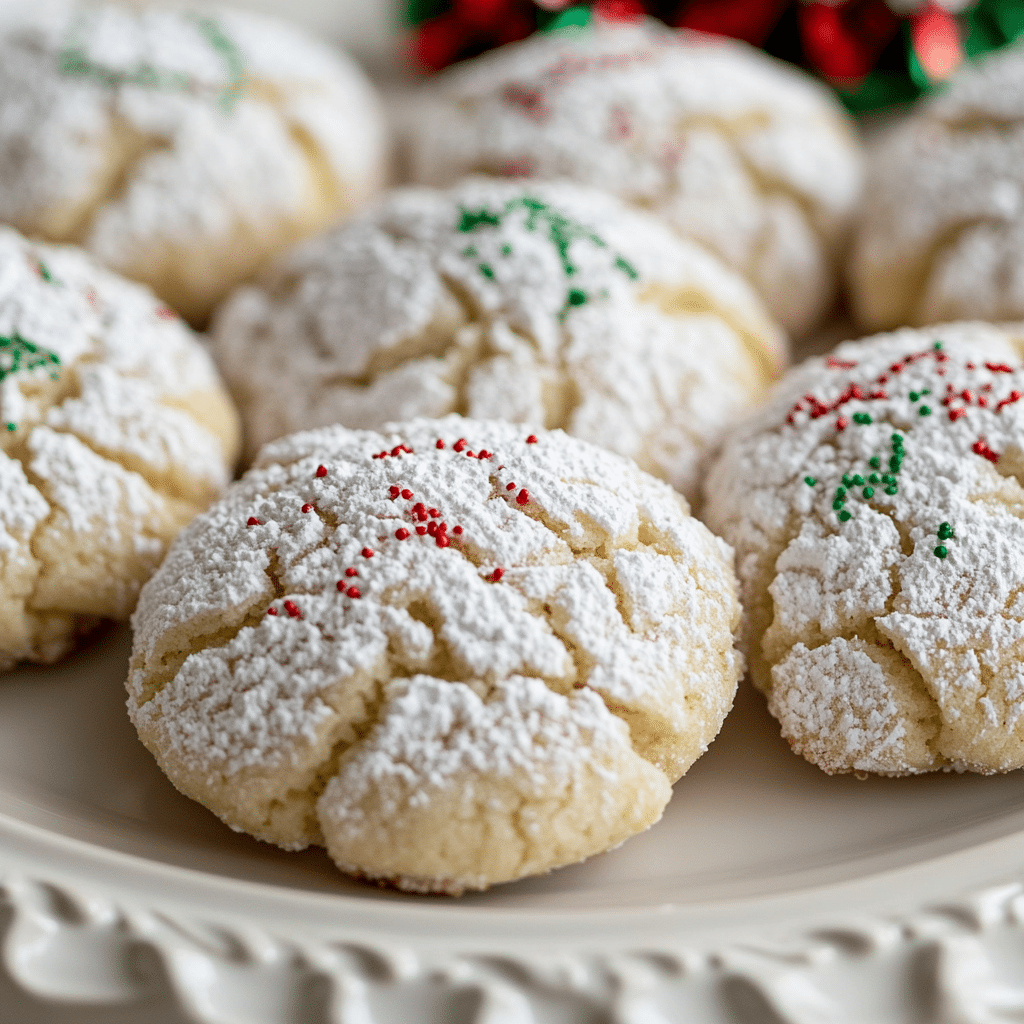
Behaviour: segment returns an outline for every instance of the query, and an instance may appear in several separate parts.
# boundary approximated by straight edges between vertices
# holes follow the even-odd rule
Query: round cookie
[[[90,8],[66,6],[5,30],[0,37],[0,220],[50,240],[79,242],[110,268],[147,284],[185,317],[200,324],[229,290],[294,241],[324,227],[375,191],[383,179],[384,139],[381,116],[369,83],[351,61],[283,23],[251,13],[214,8],[206,11],[138,10],[113,5]]]
[[[742,662],[732,643],[740,617],[729,548],[693,518],[679,495],[626,460],[561,433],[453,417],[388,426],[382,433],[331,427],[290,436],[264,448],[256,464],[221,500],[183,532],[140,598],[128,685],[130,714],[143,741],[178,788],[236,828],[292,850],[322,842],[342,870],[416,891],[460,892],[545,871],[611,848],[659,819],[674,782],[707,747],[731,705]]]
[[[1024,317],[1024,180],[1020,170],[1024,156],[1024,47],[1014,46],[991,56],[958,76],[944,93],[921,107],[878,145],[869,160],[865,201],[853,245],[849,276],[854,312],[864,327],[877,329],[961,319],[1010,320]]]
[[[736,548],[752,675],[794,749],[829,773],[859,771],[898,775],[944,769],[999,773],[1024,766],[1024,613],[1024,364],[1024,329],[960,323],[922,331],[909,329],[839,346],[830,357],[810,360],[786,377],[770,404],[733,435],[708,478],[705,519]]]
[[[835,291],[836,265],[860,192],[862,156],[851,122],[828,90],[802,73],[739,42],[666,28],[651,20],[630,25],[597,21],[593,28],[541,34],[484,55],[439,76],[405,120],[405,162],[412,181],[443,186],[468,173],[547,178],[563,177],[604,189],[659,215],[684,235],[700,241],[754,284],[774,317],[791,333],[804,333],[827,311]]]
[[[655,220],[601,193],[568,184],[532,184],[474,179],[446,192],[414,188],[394,193],[380,206],[292,252],[254,286],[242,288],[220,310],[212,331],[215,354],[243,412],[249,451],[295,430],[335,423],[373,429],[389,420],[458,413],[554,426],[635,459],[644,468],[692,495],[705,452],[729,421],[762,399],[785,360],[784,339],[741,278],[694,244],[678,238]]]
[[[237,417],[208,356],[191,331],[147,290],[98,267],[78,249],[29,243],[10,228],[0,228],[0,511],[0,670],[22,660],[52,662],[100,618],[127,619],[141,586],[161,560],[172,537],[227,486],[239,446]]]

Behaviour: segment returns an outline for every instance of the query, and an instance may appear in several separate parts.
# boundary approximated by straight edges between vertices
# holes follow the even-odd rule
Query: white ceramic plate
[[[138,741],[124,714],[123,685],[130,637],[124,627],[110,630],[58,668],[17,670],[0,685],[0,1020],[5,1024],[157,1024],[186,1020],[225,1024],[541,1024],[720,1024],[911,1024],[994,1024],[1024,1017],[1024,891],[1016,882],[1024,855],[1024,793],[1021,776],[940,775],[901,780],[829,778],[788,751],[757,695],[744,690],[719,739],[681,782],[661,824],[615,851],[575,867],[461,899],[409,897],[347,881],[320,852],[288,854],[233,832],[171,787]]]

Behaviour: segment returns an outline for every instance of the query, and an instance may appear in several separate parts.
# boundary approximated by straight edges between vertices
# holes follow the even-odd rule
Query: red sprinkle
[[[276,608],[270,607],[267,612],[267,615],[273,616],[277,616],[278,612]]]
[[[485,449],[481,449],[481,451],[477,454],[477,458],[481,460],[487,459],[491,459],[493,454]]]
[[[529,502],[530,498],[527,489],[523,488],[518,494],[516,498],[517,504],[524,505]]]
[[[448,527],[446,522],[443,521],[437,524],[437,530],[440,532],[447,532]]]
[[[336,588],[338,592],[343,593],[347,586],[346,582],[343,580],[339,580],[336,584]]]
[[[361,598],[361,592],[359,588],[355,586],[350,586],[346,592],[348,597],[353,599],[357,599]]]
[[[496,567],[491,574],[491,578],[495,583],[501,580],[504,574],[505,570],[500,567]]]
[[[538,439],[536,435],[530,434],[526,439],[526,443],[530,444],[534,444],[538,443]]]
[[[463,533],[463,529],[459,524],[452,529],[453,534],[457,535],[461,535]]]
[[[468,446],[468,442],[463,438],[459,438],[453,446],[453,450],[460,453]]]
[[[261,525],[261,521],[257,518],[252,516],[247,519],[247,526]]]
[[[846,361],[840,360],[831,356],[826,361],[827,368],[838,369],[853,369],[857,364],[855,361]]]
[[[961,408],[959,409],[951,409],[948,414],[950,420],[954,422],[959,418],[966,416],[967,412],[966,409]]]
[[[389,489],[390,496],[393,501],[400,495],[400,488],[392,484]]]
[[[982,394],[978,399],[978,405],[982,407],[988,407],[988,398]]]
[[[414,528],[418,536],[425,536],[428,532],[428,528],[423,526],[418,526]]]
[[[323,465],[319,465],[315,473],[315,477],[321,478],[326,476],[328,472],[327,468]]]
[[[506,490],[509,491],[515,490],[516,486],[517,485],[513,482],[509,482],[506,486]]]
[[[286,600],[284,603],[284,607],[289,616],[293,618],[302,618],[301,612],[297,605],[292,600]]]
[[[358,570],[353,567],[350,567],[346,569],[345,575],[348,577],[354,577],[358,576]]]
[[[415,495],[410,489],[404,489],[401,491],[401,495],[404,499],[409,500]]]
[[[440,450],[445,448],[445,443],[441,438],[436,441],[435,447]]]
[[[1022,396],[1021,392],[1017,390],[1013,390],[1008,397],[1000,401],[997,405],[997,411],[1001,411],[1003,407],[1013,404],[1020,400]]]
[[[1013,372],[1013,368],[1005,363],[995,363],[987,362],[983,365],[989,370],[993,372],[1000,372],[1009,373]]]
[[[472,458],[476,457],[475,456],[474,452],[471,450],[467,450],[465,453],[467,457]]]
[[[840,416],[836,422],[836,428],[839,432],[845,430],[848,425],[848,421],[846,417]]]
[[[403,540],[407,539],[410,535],[409,531],[404,528],[399,528],[395,533],[395,537],[399,540]]]
[[[966,402],[969,403],[973,401],[973,396],[972,392],[968,389],[964,389],[961,393],[960,397]]]
[[[442,549],[450,546],[450,540],[444,533],[439,531],[435,541],[437,547]]]
[[[981,436],[972,447],[972,451],[993,463],[998,462],[1000,455],[990,448],[985,441],[984,436]]]
[[[437,508],[431,507],[428,511],[428,515],[432,518],[439,518],[441,514]]]
[[[431,536],[435,536],[437,534],[438,528],[437,524],[433,521],[430,521],[426,527],[419,528],[417,529],[422,529]]]
[[[425,510],[421,509],[415,512],[416,519],[420,522],[425,522],[428,518],[428,514]]]
[[[314,507],[311,503],[307,503],[302,506],[301,511],[304,513],[308,513],[312,511]]]
[[[973,370],[976,368],[974,363],[972,362],[968,362],[965,367],[969,370]]]
[[[374,557],[374,551],[368,547],[364,547],[361,553],[363,557],[368,559]]]

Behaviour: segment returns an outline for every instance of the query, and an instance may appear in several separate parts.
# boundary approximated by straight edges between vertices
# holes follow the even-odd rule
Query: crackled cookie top
[[[214,331],[214,350],[243,411],[250,449],[293,430],[339,422],[354,427],[376,427],[389,419],[457,412],[553,426],[619,452],[692,495],[704,452],[726,423],[760,400],[784,359],[783,340],[751,290],[719,261],[646,216],[598,192],[567,184],[528,184],[475,179],[446,192],[415,188],[394,193],[381,207],[294,251],[256,286],[240,289],[219,314]]]
[[[230,287],[247,277],[276,252],[326,223],[373,192],[382,176],[382,128],[370,86],[351,62],[285,24],[250,13],[212,8],[201,12],[132,9],[115,6],[44,8],[44,13],[7,30],[0,40],[0,219],[57,241],[80,241],[108,266],[148,284],[185,316],[201,321]]]
[[[961,323],[923,331],[906,330],[840,346],[831,357],[811,360],[788,376],[770,405],[731,439],[707,481],[706,520],[736,547],[752,666],[786,737],[799,752],[830,772],[859,770],[901,774],[953,767],[989,773],[1024,766],[1024,487],[1024,371],[1019,358],[1024,330]]]
[[[601,188],[659,214],[681,232],[707,246],[754,283],[774,316],[791,332],[802,332],[824,313],[834,289],[836,247],[846,230],[859,194],[862,158],[847,118],[828,91],[804,75],[735,41],[670,30],[651,20],[633,25],[598,22],[590,29],[541,34],[489,53],[443,74],[409,111],[404,131],[408,172],[413,181],[444,186],[469,173],[535,178],[563,177]]]
[[[386,427],[383,434],[332,427],[295,435],[265,447],[255,467],[183,533],[142,596],[134,620],[136,639],[128,685],[130,712],[142,738],[175,784],[235,827],[290,848],[324,842],[341,869],[419,889],[458,891],[545,870],[611,847],[657,820],[676,780],[705,749],[729,709],[741,665],[731,637],[739,616],[728,548],[688,514],[680,496],[624,459],[564,435],[454,417]]]
[[[964,71],[941,96],[922,107],[879,145],[869,161],[869,180],[851,258],[850,281],[856,314],[866,327],[883,328],[958,319],[1012,320],[1024,316],[1024,192],[1020,172],[1024,149],[1024,50],[1013,46]]]
[[[0,668],[21,659],[51,660],[65,651],[77,633],[98,617],[125,618],[131,611],[140,586],[157,565],[174,533],[224,489],[238,452],[235,413],[203,348],[175,314],[148,291],[99,268],[78,249],[29,243],[11,229],[0,229],[0,544]]]

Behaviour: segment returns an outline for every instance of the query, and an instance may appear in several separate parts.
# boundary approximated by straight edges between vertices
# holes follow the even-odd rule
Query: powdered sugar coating
[[[636,459],[640,465],[692,496],[705,452],[728,422],[760,400],[784,360],[784,341],[742,279],[698,247],[675,236],[655,220],[597,192],[568,184],[523,184],[475,178],[447,192],[414,188],[393,193],[383,205],[293,252],[255,286],[241,289],[220,312],[213,332],[215,353],[243,411],[250,449],[296,429],[338,422],[354,427],[377,427],[390,418],[463,412],[472,416],[544,423]]]
[[[173,534],[225,488],[239,447],[236,415],[202,346],[176,316],[145,289],[99,268],[78,249],[29,243],[11,229],[0,229],[0,492],[0,590],[0,668],[22,659],[51,661],[68,649],[77,634],[102,617],[127,618],[141,585],[158,564]]]
[[[0,42],[0,219],[57,241],[79,241],[105,264],[152,287],[187,318],[202,321],[223,295],[279,251],[363,201],[381,183],[384,145],[381,117],[370,86],[353,63],[285,24],[246,12],[216,9],[199,12],[49,5],[39,16],[7,30]]]
[[[1024,491],[1020,483],[1024,462],[1024,328],[956,323],[844,343],[829,357],[810,360],[787,376],[771,403],[732,436],[707,481],[706,519],[736,548],[752,671],[792,746],[828,772],[859,770],[898,775],[951,767],[989,773],[1024,766],[1024,688],[1019,667],[1024,647]]]
[[[344,871],[395,880],[406,887],[457,891],[540,871],[607,849],[657,820],[676,780],[717,734],[743,667],[731,640],[739,615],[729,549],[689,515],[679,495],[622,459],[556,431],[531,435],[522,426],[450,418],[389,426],[381,433],[332,427],[287,437],[265,448],[256,464],[220,501],[185,530],[140,598],[129,686],[129,711],[141,737],[177,786],[235,827],[292,849],[323,841]]]
[[[490,53],[442,74],[405,119],[409,177],[425,184],[448,185],[468,172],[539,178],[563,177],[601,188],[658,214],[684,235],[699,241],[754,283],[773,316],[790,332],[802,333],[824,314],[834,293],[837,254],[860,194],[861,155],[847,116],[822,85],[739,42],[668,29],[652,20],[630,25],[597,21],[590,29],[540,34]]]
[[[999,52],[964,70],[942,95],[922,106],[878,146],[870,159],[864,209],[853,246],[849,275],[856,316],[866,327],[878,329],[905,324],[919,325],[956,319],[1013,320],[1024,316],[1024,195],[1019,168],[1024,157],[1024,50],[1018,45]]]

